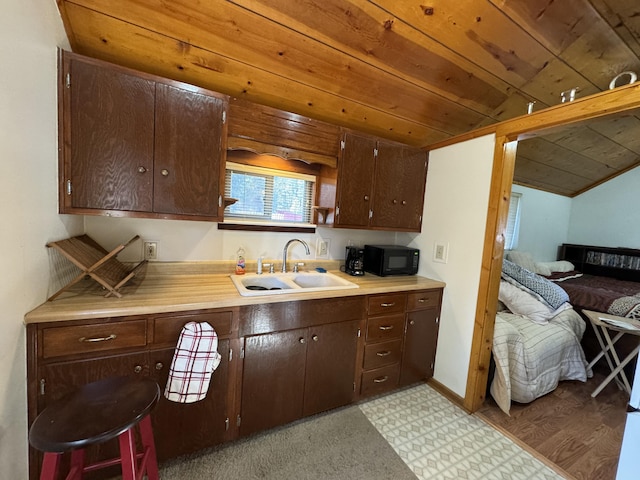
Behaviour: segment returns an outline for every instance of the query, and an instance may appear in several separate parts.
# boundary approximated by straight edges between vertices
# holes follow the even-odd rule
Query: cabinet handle
[[[377,352],[376,355],[380,357],[384,357],[390,355],[391,353],[391,351],[380,351],[382,352]]]
[[[425,298],[422,298],[418,299],[419,304],[420,303],[422,303],[426,302],[426,299]]]
[[[374,379],[373,382],[376,383],[382,383],[388,380],[388,376],[386,374],[385,376],[379,377]]]
[[[155,369],[157,370],[161,370],[163,367],[163,366],[162,362],[157,362],[155,365]]]
[[[134,368],[134,372],[137,374],[142,372],[142,366],[138,365],[137,364]]]
[[[392,303],[381,303],[381,307],[390,307],[395,306],[396,303],[394,302],[390,302]]]
[[[415,323],[414,319],[413,321],[412,319],[409,323],[410,325],[414,325]]]
[[[312,334],[312,340],[316,342],[318,341],[318,336],[314,334],[313,336]]]
[[[85,337],[81,337],[79,338],[79,342],[91,343],[96,342],[100,342],[112,340],[118,337],[117,336],[116,334],[111,334],[105,337],[91,337],[89,338]]]
[[[306,343],[306,341],[304,337],[300,337],[299,339],[299,343],[302,344]]]
[[[369,196],[368,195],[364,195],[364,201],[368,201],[369,200]]]
[[[396,199],[393,199],[392,203],[394,204],[394,205],[398,203]]]
[[[137,170],[138,170],[138,173],[144,173],[148,170],[143,166],[139,166]]]
[[[403,205],[406,205],[407,202],[404,200],[400,203]]]
[[[379,326],[379,329],[383,331],[393,330],[391,329],[395,328],[391,325],[387,325],[389,326]]]
[[[161,175],[166,177],[167,176],[169,175],[169,171],[166,169],[162,169],[161,171]]]

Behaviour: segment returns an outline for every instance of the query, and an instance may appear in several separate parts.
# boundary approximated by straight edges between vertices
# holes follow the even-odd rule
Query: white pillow
[[[547,324],[550,319],[556,314],[556,312],[529,293],[522,290],[508,282],[501,280],[499,291],[499,300],[505,304],[509,310],[515,314],[525,316],[536,323],[543,324]]]
[[[535,273],[535,263],[531,254],[527,252],[520,252],[516,250],[508,251],[507,258],[508,260],[530,271]]]
[[[550,276],[552,272],[549,266],[544,262],[536,262],[535,265],[535,273],[536,273],[543,276]]]
[[[544,269],[544,271],[550,273],[542,273],[542,271],[536,271],[536,273],[547,276],[554,272],[559,272],[564,273],[575,270],[575,266],[570,262],[565,260],[560,261],[542,262],[535,262],[535,268],[540,270]]]

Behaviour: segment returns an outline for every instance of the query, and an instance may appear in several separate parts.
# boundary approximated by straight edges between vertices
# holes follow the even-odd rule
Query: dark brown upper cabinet
[[[171,218],[218,221],[223,219],[223,201],[226,142],[226,113],[229,97],[213,92],[62,51],[59,82],[61,150],[60,159],[60,213],[157,218]]]
[[[319,205],[327,209],[326,222],[336,227],[420,232],[421,227],[427,169],[427,152],[418,149],[349,131],[344,133],[336,173],[324,168],[319,188]]]

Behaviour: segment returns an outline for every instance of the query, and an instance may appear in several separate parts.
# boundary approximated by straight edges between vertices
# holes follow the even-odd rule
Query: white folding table
[[[631,387],[623,369],[640,351],[640,321],[625,317],[621,317],[594,311],[583,310],[583,313],[589,318],[601,348],[601,352],[589,363],[588,368],[593,367],[597,361],[604,356],[606,359],[611,372],[596,389],[590,396],[596,397],[614,377],[618,386],[629,394],[631,393]],[[615,349],[615,343],[626,334],[633,335],[638,337],[638,344],[621,362],[618,354]],[[610,332],[617,332],[612,340]]]

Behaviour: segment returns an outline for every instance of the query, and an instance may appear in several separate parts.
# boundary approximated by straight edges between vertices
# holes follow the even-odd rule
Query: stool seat
[[[41,479],[56,479],[61,454],[71,451],[71,472],[67,478],[82,478],[82,473],[120,463],[123,471],[123,478],[130,479],[139,478],[146,470],[150,478],[158,478],[156,457],[150,418],[149,414],[160,399],[160,389],[156,382],[148,378],[114,377],[87,384],[75,392],[47,406],[34,421],[29,431],[29,441],[32,446],[45,453]],[[102,443],[117,437],[120,445],[120,458],[103,461],[88,466],[84,465],[84,449],[90,445]],[[142,436],[143,454],[136,453],[134,427],[139,427]],[[140,469],[137,465],[137,459],[141,459]]]

